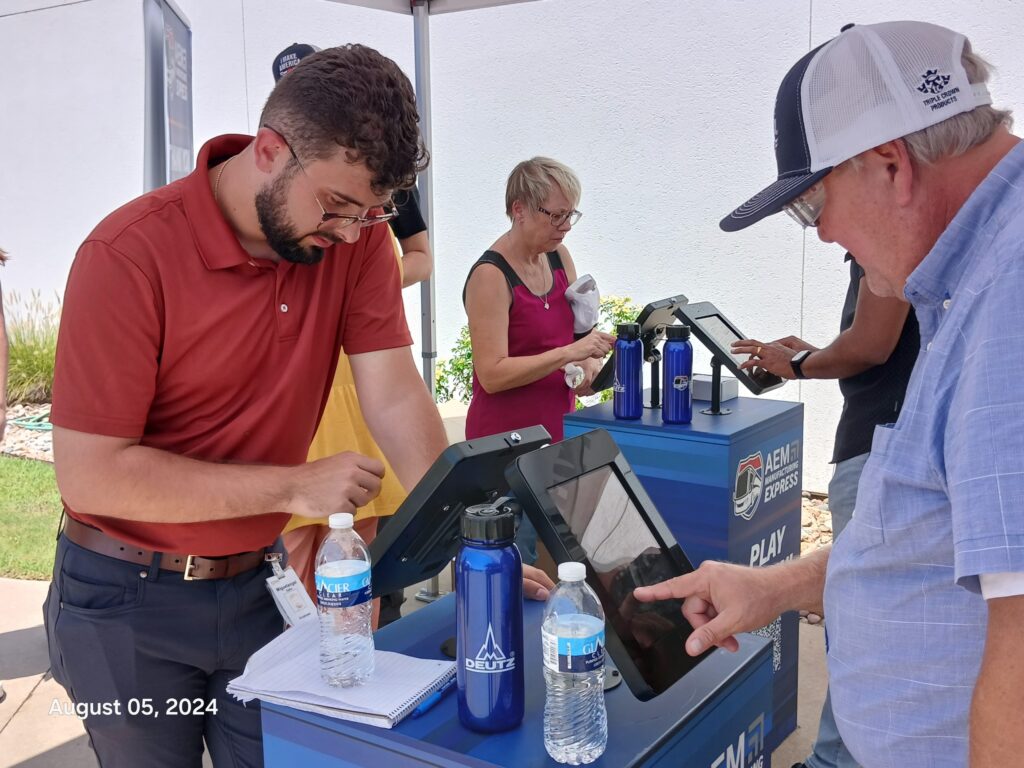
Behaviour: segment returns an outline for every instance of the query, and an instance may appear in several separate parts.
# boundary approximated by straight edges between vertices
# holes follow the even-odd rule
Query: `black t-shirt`
[[[395,193],[393,199],[399,215],[388,222],[396,238],[400,241],[427,230],[426,226],[419,207],[419,197],[417,191],[414,187],[408,190],[400,190]]]
[[[919,327],[912,307],[905,321],[899,340],[887,361],[853,376],[839,380],[840,389],[844,397],[844,403],[836,434],[832,462],[836,463],[870,451],[875,425],[895,423],[902,407],[909,379],[920,349]],[[841,318],[841,331],[848,329],[853,323],[863,271],[851,255],[847,253],[847,259],[850,263],[850,282]]]

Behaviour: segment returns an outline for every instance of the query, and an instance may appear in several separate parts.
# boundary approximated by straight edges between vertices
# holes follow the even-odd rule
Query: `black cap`
[[[299,64],[303,58],[319,51],[321,49],[308,44],[294,43],[279,53],[275,58],[273,64],[273,73],[275,82],[280,80],[283,75]]]
[[[463,539],[493,543],[510,542],[515,538],[515,513],[506,508],[498,508],[491,504],[481,504],[468,507],[463,514],[461,522],[461,534]]]
[[[617,335],[619,339],[630,340],[635,340],[639,339],[640,331],[640,325],[636,322],[618,323],[617,330]]]
[[[675,340],[689,340],[691,333],[689,325],[671,325],[666,327],[666,339],[670,341]]]

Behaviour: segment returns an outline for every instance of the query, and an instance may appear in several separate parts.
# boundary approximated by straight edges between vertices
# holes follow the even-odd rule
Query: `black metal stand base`
[[[701,413],[714,416],[731,414],[732,410],[727,408],[721,408],[721,370],[722,366],[721,362],[717,357],[713,357],[711,362],[712,366],[712,394],[711,407],[706,409],[702,409]]]

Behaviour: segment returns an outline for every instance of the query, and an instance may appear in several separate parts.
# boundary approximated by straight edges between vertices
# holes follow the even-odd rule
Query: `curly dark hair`
[[[347,148],[349,161],[363,161],[373,174],[372,185],[376,193],[385,195],[388,190],[407,189],[415,183],[417,173],[426,168],[429,159],[418,128],[419,118],[412,85],[395,62],[371,48],[356,43],[322,50],[309,56],[278,82],[268,98],[261,115],[260,124],[281,130],[299,158],[327,159],[340,147]]]

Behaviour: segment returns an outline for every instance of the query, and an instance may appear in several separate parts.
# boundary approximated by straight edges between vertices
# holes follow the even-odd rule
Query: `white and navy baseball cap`
[[[917,21],[898,21],[867,25],[847,25],[838,36],[806,54],[788,71],[777,93],[775,112],[775,146],[778,179],[719,222],[724,231],[737,231],[779,211],[841,163],[869,149],[923,129],[981,105],[992,104],[985,84],[970,84],[960,58],[967,38],[944,27]]]

